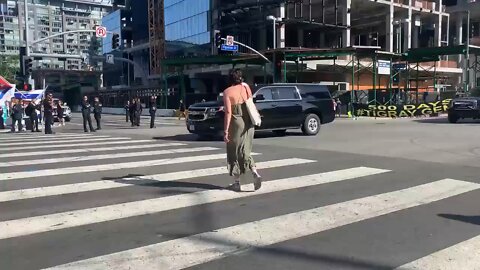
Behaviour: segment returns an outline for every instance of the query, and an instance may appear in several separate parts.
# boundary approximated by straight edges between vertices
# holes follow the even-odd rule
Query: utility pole
[[[467,10],[467,35],[465,53],[465,63],[466,61],[465,68],[465,79],[464,90],[467,94],[469,92],[470,80],[470,54],[469,50],[470,42],[470,10]]]
[[[26,0],[24,0],[24,17],[25,23],[24,21],[25,31],[25,35],[24,33],[25,41],[25,48],[26,46],[25,54],[28,58],[30,55],[29,43],[30,39],[28,23],[29,14],[28,11],[28,1]],[[27,76],[27,80],[28,84],[32,84],[32,88],[33,88],[32,77],[31,79],[31,74],[28,74]],[[22,59],[20,59],[20,61],[25,61]]]

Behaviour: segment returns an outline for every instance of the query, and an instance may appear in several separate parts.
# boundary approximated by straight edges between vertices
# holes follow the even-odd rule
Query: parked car
[[[62,107],[64,110],[64,118],[66,122],[70,122],[72,118],[72,112],[70,108],[67,104],[68,103],[64,103],[62,106]],[[58,103],[58,99],[53,99],[55,105],[53,113],[54,121],[58,121],[58,119],[56,107]]]
[[[316,84],[272,84],[258,89],[253,96],[255,104],[262,118],[262,123],[260,127],[255,127],[256,131],[271,131],[282,136],[290,129],[301,129],[304,135],[316,135],[320,130],[321,125],[329,123],[335,120],[334,103],[327,86]],[[189,132],[204,137],[221,136],[223,133],[223,120],[224,116],[223,105],[223,101],[220,99],[217,101],[206,102],[194,104],[189,107],[189,111],[186,122],[187,128]]]
[[[450,104],[448,111],[448,119],[450,123],[456,123],[460,119],[470,118],[473,119],[480,119],[480,97],[459,97],[453,99]]]

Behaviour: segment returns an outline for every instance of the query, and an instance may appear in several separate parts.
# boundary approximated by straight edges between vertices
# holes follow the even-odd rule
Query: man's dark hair
[[[241,70],[239,69],[234,69],[230,72],[229,77],[229,81],[231,85],[237,85],[243,83],[243,75]]]

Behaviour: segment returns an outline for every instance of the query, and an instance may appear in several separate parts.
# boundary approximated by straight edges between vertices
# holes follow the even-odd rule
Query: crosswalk
[[[320,166],[321,160],[292,155],[279,157],[272,151],[255,151],[256,167],[267,176],[261,189],[254,191],[251,179],[242,179],[242,192],[234,192],[223,189],[229,182],[226,166],[226,154],[221,144],[197,145],[187,142],[170,142],[105,135],[64,133],[49,137],[39,134],[0,134],[0,213],[0,269],[184,269],[192,267],[199,269],[216,269],[214,262],[257,252],[261,249],[300,239],[306,239],[366,221],[378,219],[399,213],[411,211],[479,190],[480,184],[464,180],[447,178],[431,179],[427,182],[346,199],[320,203],[305,190],[311,189],[353,185],[368,185],[372,180],[388,182],[395,172],[392,168],[361,166],[349,166],[326,170]],[[462,239],[450,246],[435,250],[426,250],[421,254],[412,254],[402,262],[391,263],[390,269],[480,269],[480,235],[466,239]],[[312,200],[307,206],[296,205],[287,207],[289,196],[298,196],[298,201]],[[44,255],[19,258],[10,255],[28,252],[24,249]],[[88,242],[65,246],[63,243],[71,239],[92,239]],[[17,248],[18,243],[26,243],[23,249]],[[236,212],[240,206],[249,210]],[[47,246],[51,248],[39,250],[38,246]]]

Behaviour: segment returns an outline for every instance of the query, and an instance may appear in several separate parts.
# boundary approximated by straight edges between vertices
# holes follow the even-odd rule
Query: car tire
[[[284,136],[286,135],[286,131],[288,131],[284,129],[282,130],[273,130],[273,133],[278,136]]]
[[[315,114],[307,114],[305,118],[302,127],[302,131],[304,135],[311,136],[317,135],[320,130],[321,122],[319,117]]]
[[[458,119],[459,119],[458,116],[457,116],[454,114],[448,114],[448,121],[451,123],[457,123]]]

